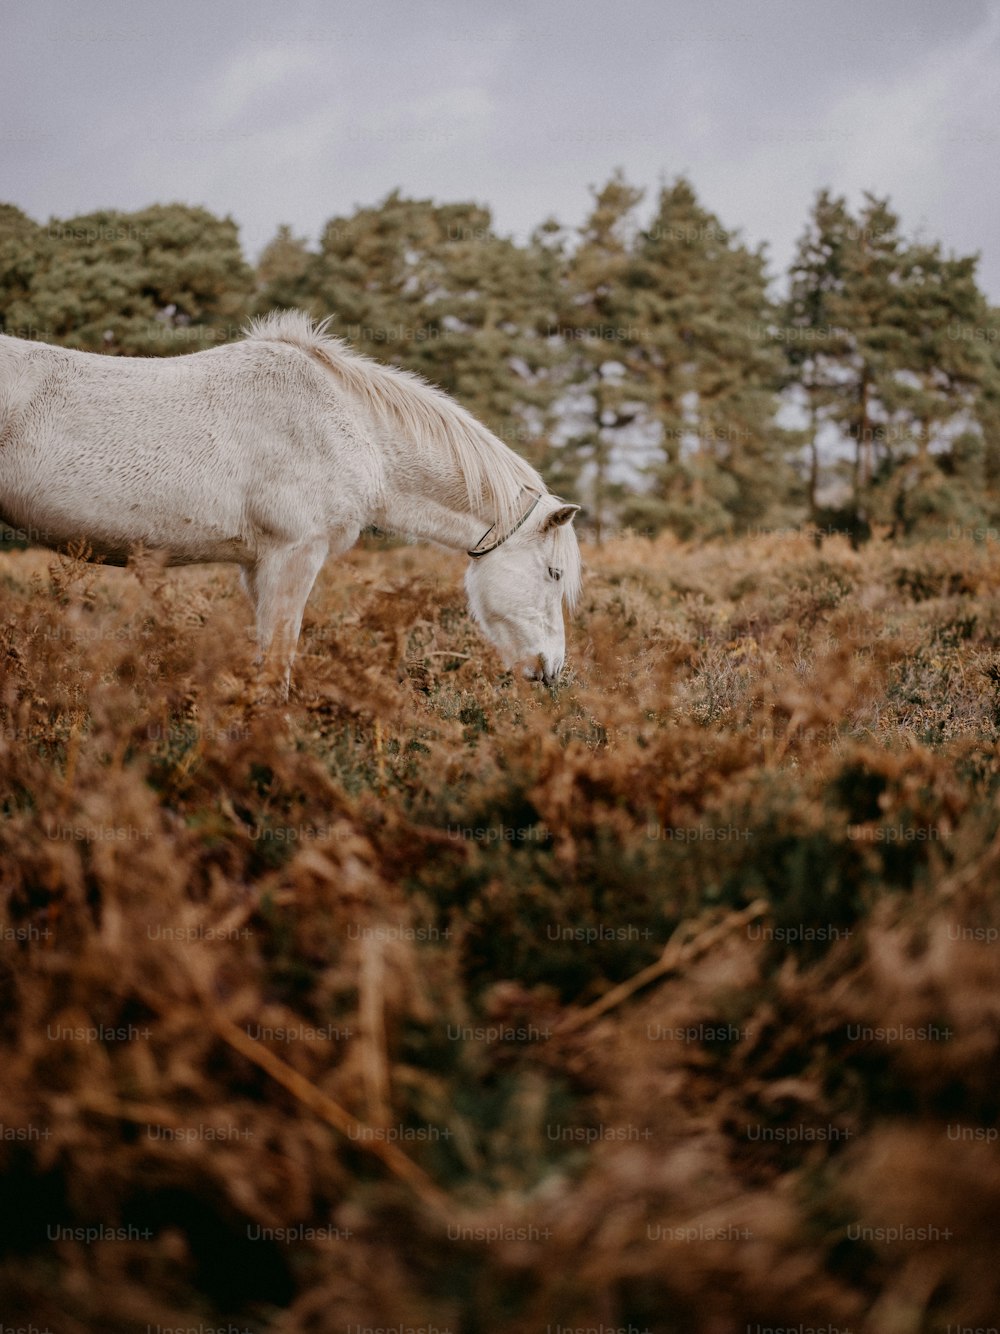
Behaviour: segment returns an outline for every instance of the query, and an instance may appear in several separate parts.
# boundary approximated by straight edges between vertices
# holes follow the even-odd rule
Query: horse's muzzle
[[[563,668],[563,663],[562,659],[550,669],[541,654],[534,665],[528,665],[524,667],[524,675],[528,680],[539,681],[548,686],[554,685],[558,680]]]

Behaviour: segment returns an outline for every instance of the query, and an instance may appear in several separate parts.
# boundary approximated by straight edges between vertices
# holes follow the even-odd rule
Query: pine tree
[[[631,284],[634,240],[638,225],[634,214],[645,192],[630,186],[619,169],[600,190],[592,190],[593,208],[579,231],[574,247],[563,246],[558,318],[553,330],[558,351],[558,394],[553,403],[554,429],[562,438],[561,446],[552,452],[554,484],[586,502],[586,512],[598,540],[624,490],[623,476],[631,446],[629,434],[641,419],[648,396],[636,354],[642,335],[636,323]]]
[[[43,336],[44,332],[37,323],[30,298],[30,292],[45,240],[44,230],[17,207],[4,203],[0,208],[0,332],[27,338]]]
[[[851,224],[842,257],[842,285],[828,298],[831,321],[837,331],[834,359],[840,387],[832,417],[853,444],[852,506],[857,517],[887,517],[880,490],[910,446],[905,422],[895,418],[907,373],[917,360],[916,329],[912,321],[912,293],[906,289],[907,247],[888,201],[866,193],[864,205],[856,221]]]
[[[978,469],[974,437],[966,429],[973,422],[976,403],[992,368],[985,344],[960,336],[967,330],[982,327],[988,309],[975,281],[976,257],[944,257],[937,244],[914,244],[905,251],[900,276],[907,341],[907,365],[886,392],[886,407],[892,426],[892,437],[913,442],[906,452],[896,450],[891,491],[895,523],[902,534],[931,522],[962,522],[982,516],[974,487]],[[951,447],[957,431],[965,445]]]
[[[257,295],[254,304],[254,314],[266,314],[275,309],[308,308],[311,274],[316,256],[311,252],[305,239],[294,236],[289,225],[281,224],[274,238],[270,241],[261,254],[257,264]]]
[[[775,423],[776,393],[782,381],[783,359],[769,332],[774,312],[768,299],[764,252],[749,250],[699,203],[690,184],[682,178],[661,190],[656,215],[637,243],[632,273],[637,318],[643,329],[643,361],[650,398],[662,431],[660,460],[653,468],[654,490],[629,506],[629,517],[673,527],[681,532],[722,532],[747,526],[781,510],[794,480],[784,457],[790,442]]]
[[[853,225],[845,200],[824,190],[817,195],[806,229],[800,238],[790,270],[789,293],[784,309],[784,323],[781,334],[789,369],[788,382],[801,387],[809,420],[807,436],[809,459],[807,492],[810,516],[815,521],[820,517],[817,496],[820,480],[819,434],[831,418],[845,390],[838,369],[847,351],[846,333],[833,325],[833,298],[843,295],[845,255]]]
[[[982,326],[987,310],[975,282],[975,257],[945,258],[938,244],[906,242],[888,201],[867,193],[859,217],[852,219],[843,201],[822,192],[792,267],[788,307],[790,362],[799,373],[815,425],[833,422],[853,445],[852,503],[839,520],[858,534],[877,518],[901,534],[948,515],[971,514],[975,504],[969,484],[957,480],[959,472],[975,476],[982,430],[975,419],[992,371],[987,351],[953,332]],[[814,444],[813,473],[819,468]],[[952,451],[950,441],[964,441]]]
[[[196,208],[157,205],[132,214],[104,211],[49,224],[47,242],[31,279],[29,301],[36,323],[50,331],[51,340],[71,346],[131,355],[154,355],[198,350],[239,336],[252,297],[252,275],[242,256],[235,223]]]

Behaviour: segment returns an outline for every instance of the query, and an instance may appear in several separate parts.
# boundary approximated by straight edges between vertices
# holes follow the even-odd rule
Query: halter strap
[[[534,511],[542,498],[542,493],[537,493],[533,502],[517,522],[508,531],[489,546],[481,549],[482,545],[497,526],[496,522],[489,528],[473,549],[466,552],[471,558],[476,559],[495,550],[513,535],[527,520]]]

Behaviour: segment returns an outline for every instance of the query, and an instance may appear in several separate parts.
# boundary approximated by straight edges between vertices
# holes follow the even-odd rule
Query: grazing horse
[[[306,599],[326,558],[348,550],[368,526],[468,552],[466,587],[472,614],[507,666],[550,684],[564,663],[563,598],[572,606],[580,591],[581,559],[571,520],[578,508],[548,493],[538,473],[446,394],[417,377],[356,354],[299,311],[284,311],[253,322],[242,341],[171,358],[115,358],[0,335],[0,517],[34,543],[57,548],[84,542],[93,557],[122,565],[136,546],[162,551],[168,563],[237,562],[255,613],[259,664],[273,662],[287,690]]]

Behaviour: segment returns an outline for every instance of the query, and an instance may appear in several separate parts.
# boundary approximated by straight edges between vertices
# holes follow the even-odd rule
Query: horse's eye
[[[562,571],[548,566],[548,575],[555,581],[559,581],[562,576]]]

